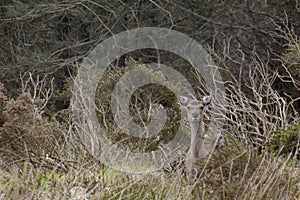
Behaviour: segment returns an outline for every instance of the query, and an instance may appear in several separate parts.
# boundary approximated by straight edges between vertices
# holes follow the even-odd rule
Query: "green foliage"
[[[14,7],[11,6],[7,8],[6,12],[4,12],[4,17],[7,18],[14,18],[19,17],[26,14],[27,11],[28,13],[28,9],[27,5],[22,4],[20,3],[16,3]]]
[[[59,181],[59,179],[61,176],[61,174],[55,171],[46,171],[45,173],[41,172],[36,175],[38,184],[42,187],[46,187],[49,182],[52,182]]]
[[[274,133],[268,145],[271,150],[277,154],[288,156],[291,154],[292,155],[299,154],[300,140],[300,122],[297,123],[293,125],[291,125],[284,129],[278,131]]]

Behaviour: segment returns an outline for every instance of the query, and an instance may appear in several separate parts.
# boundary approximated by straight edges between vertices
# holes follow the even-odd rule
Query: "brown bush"
[[[23,93],[16,99],[7,100],[4,94],[0,90],[0,155],[3,162],[9,165],[20,161],[29,160],[36,163],[37,159],[35,159],[44,157],[48,154],[53,154],[55,151],[54,147],[57,142],[61,132],[60,129],[60,125],[56,122],[51,122],[43,120],[41,114],[39,107],[44,101],[41,99],[32,99],[30,93]],[[32,160],[34,155],[35,161]]]

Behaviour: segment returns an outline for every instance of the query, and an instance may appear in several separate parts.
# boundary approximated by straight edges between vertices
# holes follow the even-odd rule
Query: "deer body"
[[[200,158],[200,151],[203,141],[204,136],[203,117],[203,111],[204,107],[211,103],[211,97],[209,96],[204,96],[200,102],[200,100],[192,99],[189,98],[184,96],[179,96],[179,101],[182,106],[186,108],[188,116],[188,120],[190,124],[191,130],[191,142],[190,147],[187,153],[185,162],[188,181],[188,184],[193,184],[200,173],[200,168],[198,162]]]
[[[200,156],[199,157],[201,146],[202,146],[202,142],[200,139],[203,135],[201,126],[203,125],[199,123],[192,126],[191,127],[192,131],[191,132],[191,142],[189,150],[188,150],[185,163],[188,175],[188,183],[191,184],[193,183],[195,178],[200,174],[199,162]],[[197,130],[196,127],[199,127]]]

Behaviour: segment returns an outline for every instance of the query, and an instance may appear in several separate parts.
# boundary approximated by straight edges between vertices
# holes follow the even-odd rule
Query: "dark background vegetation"
[[[0,4],[0,65],[1,69],[0,80],[4,85],[8,96],[13,97],[20,93],[20,83],[19,76],[30,70],[34,75],[46,75],[54,78],[55,94],[48,105],[49,109],[56,111],[67,107],[70,97],[67,92],[70,88],[68,77],[76,74],[75,64],[80,62],[97,44],[113,35],[129,29],[147,26],[170,28],[184,33],[206,46],[211,48],[222,57],[222,62],[227,64],[232,72],[237,77],[242,74],[242,87],[246,90],[247,73],[254,66],[252,57],[258,54],[263,63],[268,61],[270,70],[285,73],[276,59],[288,51],[288,37],[283,37],[282,33],[287,28],[291,28],[294,34],[299,35],[300,29],[300,22],[299,5],[294,1],[283,1],[279,0],[265,1],[254,0],[246,1],[188,1],[114,1],[11,1],[3,0]],[[274,87],[280,92],[294,96],[298,95],[291,84],[285,83],[279,80],[275,80]],[[161,54],[162,61],[170,66],[176,66],[180,68],[186,67],[186,63],[181,63],[179,58],[175,59],[170,55]],[[157,57],[156,53],[149,50],[147,56],[142,52],[131,55],[143,61],[155,61]],[[292,67],[295,78],[299,78],[298,64]],[[119,58],[118,66],[124,66],[124,58]]]

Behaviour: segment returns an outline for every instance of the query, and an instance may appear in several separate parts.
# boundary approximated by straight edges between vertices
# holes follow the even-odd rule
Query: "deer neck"
[[[190,150],[189,150],[191,154],[194,158],[197,158],[199,154],[201,146],[201,136],[203,136],[203,124],[201,119],[198,121],[194,121],[190,123],[191,125],[191,141]]]

